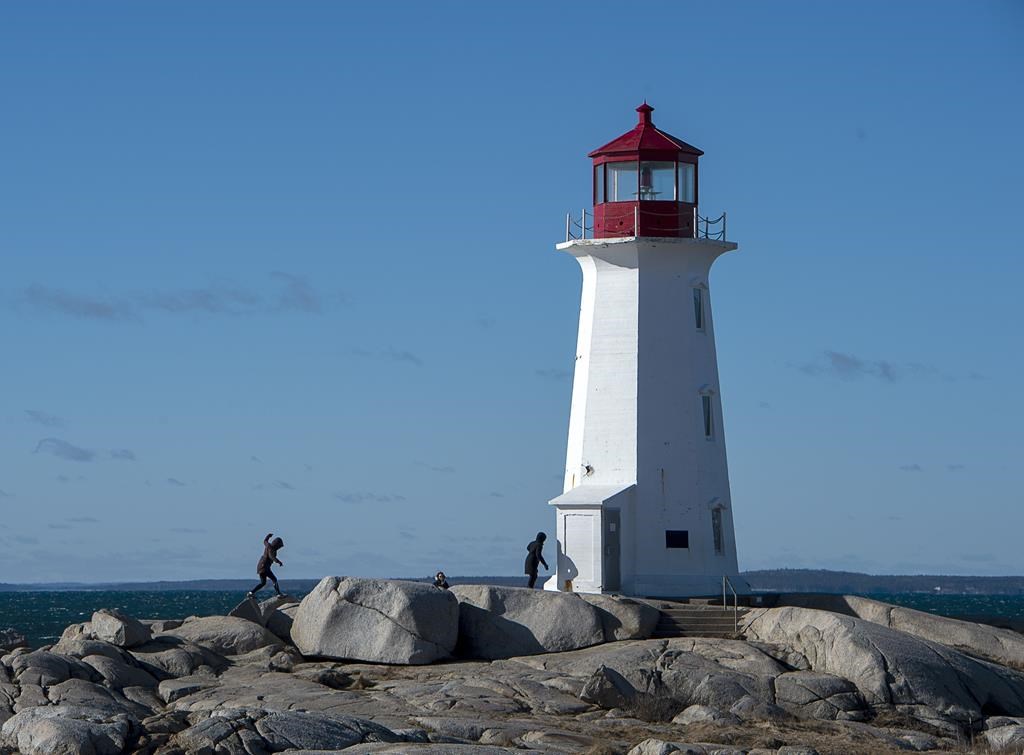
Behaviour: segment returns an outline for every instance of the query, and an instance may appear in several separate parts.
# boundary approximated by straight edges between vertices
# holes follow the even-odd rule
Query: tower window
[[[688,530],[668,530],[665,532],[666,542],[666,548],[678,548],[685,549],[689,547],[688,542]]]
[[[705,438],[709,440],[714,438],[714,429],[712,396],[709,394],[702,394],[701,399],[703,415],[703,428]]]
[[[694,312],[696,329],[701,332],[705,329],[704,314],[704,290],[698,287],[693,289]]]
[[[679,162],[677,165],[677,201],[695,204],[695,166],[690,163]]]
[[[606,167],[603,163],[594,167],[594,186],[595,196],[594,198],[595,204],[600,204],[605,202],[605,183]]]
[[[673,201],[675,197],[675,189],[673,177],[674,164],[670,162],[641,162],[640,167],[640,176],[639,199],[648,200]]]
[[[606,181],[606,201],[636,201],[638,193],[638,162],[612,162],[605,164],[607,172]]]
[[[712,522],[714,549],[716,554],[722,554],[724,549],[722,519],[722,508],[718,507],[712,509]]]

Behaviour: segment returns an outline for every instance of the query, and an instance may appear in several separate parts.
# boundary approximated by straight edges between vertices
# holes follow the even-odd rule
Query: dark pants
[[[273,583],[274,589],[277,594],[280,594],[280,591],[277,578],[269,568],[264,571],[259,572],[258,575],[261,579],[260,583],[253,588],[250,592],[254,594],[266,586],[268,578]]]
[[[538,575],[538,571],[532,571],[529,574],[528,588],[534,588]]]

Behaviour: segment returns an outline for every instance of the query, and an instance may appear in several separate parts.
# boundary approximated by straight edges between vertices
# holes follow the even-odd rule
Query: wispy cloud
[[[67,530],[71,529],[71,526],[65,523],[51,523],[47,525],[49,529],[56,530]]]
[[[259,483],[254,485],[254,489],[259,490],[274,489],[286,491],[295,491],[295,487],[291,484],[285,481],[279,480],[278,480],[267,483]]]
[[[333,497],[337,500],[346,503],[351,503],[355,504],[364,503],[388,503],[401,502],[406,500],[405,496],[392,494],[383,494],[368,492],[336,492]]]
[[[490,497],[497,498],[505,498],[504,494],[503,494],[499,492],[494,491],[490,492]]]
[[[0,490],[0,498],[9,498],[14,497],[13,494],[7,492],[1,489]]]
[[[924,468],[920,465],[915,463],[900,466],[899,468],[901,471],[912,472],[922,472]]]
[[[62,418],[40,410],[24,410],[29,420],[38,424],[49,427],[62,427],[66,424]]]
[[[172,477],[166,479],[167,484],[173,487],[183,487],[187,484],[173,477]]]
[[[536,369],[535,374],[539,377],[548,380],[561,382],[566,380],[572,375],[568,370],[556,369]]]
[[[947,464],[945,468],[949,471],[960,471],[966,468],[964,464],[955,463],[953,464]]]
[[[246,315],[294,312],[317,314],[324,309],[324,298],[316,292],[305,278],[286,272],[275,271],[269,274],[276,290],[266,292],[250,290],[228,282],[216,282],[203,287],[172,290],[153,290],[148,292],[112,295],[91,295],[51,288],[36,283],[21,291],[19,303],[29,310],[84,319],[112,321],[141,319],[146,312],[169,314]]]
[[[250,461],[254,463],[261,464],[263,463],[261,459],[255,455],[251,455],[250,457]]]
[[[203,534],[208,530],[196,528],[182,527],[173,527],[169,529],[172,532],[186,534]]]
[[[96,455],[94,451],[76,446],[68,442],[61,439],[51,437],[40,440],[37,445],[34,453],[47,453],[59,458],[70,461],[83,462],[89,462],[93,461]]]
[[[68,518],[68,522],[78,523],[92,524],[100,522],[99,520],[93,517],[89,516],[82,516],[78,517],[72,517]]]
[[[137,458],[134,452],[128,449],[114,449],[109,452],[112,459],[131,461],[136,461]]]
[[[418,367],[422,367],[424,363],[420,357],[412,352],[394,347],[387,347],[387,348],[373,351],[362,348],[354,348],[349,352],[354,356],[365,359],[370,359],[403,363],[409,364]]]
[[[456,471],[456,467],[449,465],[431,465],[427,464],[426,467],[431,471],[440,474],[454,474]]]
[[[807,375],[838,378],[843,380],[876,379],[889,384],[904,380],[931,380],[950,381],[956,379],[935,367],[918,362],[899,363],[882,359],[867,359],[852,354],[831,350],[825,350],[820,358],[812,362],[795,365],[798,370]]]

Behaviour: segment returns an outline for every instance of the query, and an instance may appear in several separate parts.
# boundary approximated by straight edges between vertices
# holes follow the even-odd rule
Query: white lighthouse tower
[[[586,212],[577,238],[567,223],[567,240],[556,248],[575,257],[584,272],[563,494],[549,502],[556,508],[558,551],[556,573],[545,585],[546,589],[618,593],[637,596],[682,597],[720,594],[724,575],[742,592],[747,588],[737,577],[737,563],[708,275],[715,258],[738,247],[725,239],[725,215],[713,222],[698,216],[698,161],[702,151],[654,127],[647,102],[637,108],[640,120],[633,129],[591,153],[594,181],[593,238],[587,238]]]

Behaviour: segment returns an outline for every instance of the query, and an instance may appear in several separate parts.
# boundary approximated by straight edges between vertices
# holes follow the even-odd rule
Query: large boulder
[[[647,603],[617,596],[580,593],[581,597],[596,608],[602,624],[605,642],[645,639],[649,638],[656,628],[661,614],[660,610]]]
[[[775,681],[776,704],[801,717],[818,719],[863,721],[868,717],[866,702],[851,681],[828,674],[809,671],[795,671],[779,675]]]
[[[117,755],[127,751],[130,722],[127,715],[117,713],[113,714],[79,706],[58,705],[32,708],[21,711],[5,722],[0,733],[0,743],[25,755]]]
[[[177,628],[166,631],[164,635],[178,638],[199,646],[207,648],[220,655],[240,655],[262,647],[281,644],[278,638],[262,626],[247,620],[234,617],[209,616],[191,619]]]
[[[11,667],[19,683],[23,686],[30,685],[51,686],[72,678],[88,680],[98,678],[98,674],[88,665],[76,658],[40,650],[15,656],[11,662]]]
[[[459,629],[459,605],[453,594],[424,583],[344,577],[326,577],[300,603],[291,628],[291,638],[302,655],[395,664],[427,664],[449,656],[455,647]]]
[[[137,664],[158,679],[188,676],[206,668],[215,671],[222,669],[228,664],[223,656],[209,649],[169,635],[159,635],[148,643],[133,649],[130,654]]]
[[[83,658],[84,662],[94,668],[107,684],[116,689],[135,686],[142,687],[156,687],[158,683],[157,679],[143,669],[103,655],[88,655]]]
[[[459,654],[465,656],[491,660],[517,656],[573,650],[603,643],[605,634],[601,618],[596,608],[577,594],[520,588],[483,585],[457,585],[450,590],[459,600]]]
[[[291,632],[295,617],[298,611],[299,603],[298,602],[283,605],[275,609],[270,615],[267,621],[266,628],[281,640],[289,644],[294,645]]]
[[[139,621],[118,611],[110,609],[102,609],[93,613],[89,626],[89,632],[93,638],[119,647],[128,648],[135,647],[149,641],[152,635],[150,628]]]
[[[937,615],[862,597],[845,595],[788,594],[779,597],[779,605],[815,608],[853,616],[956,649],[968,654],[1019,669],[1024,671],[1024,635],[1012,630]]]
[[[968,656],[950,648],[861,619],[813,609],[785,607],[754,610],[744,618],[746,637],[785,646],[807,658],[811,670],[839,676],[852,682],[869,705],[923,706],[944,718],[964,723],[980,720],[984,712],[995,710],[1010,715],[1024,715],[1024,674]]]

